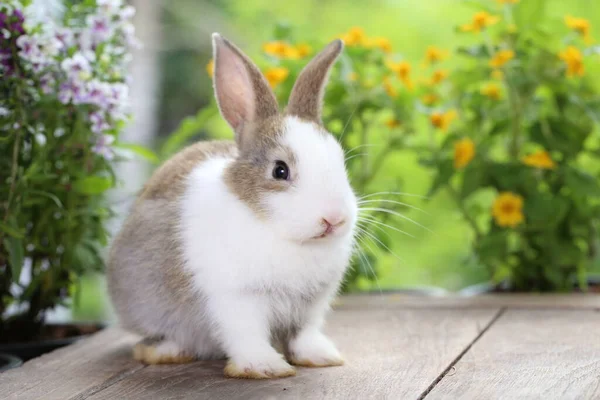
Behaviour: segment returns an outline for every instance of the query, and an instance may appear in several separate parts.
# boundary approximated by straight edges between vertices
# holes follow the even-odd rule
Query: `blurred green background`
[[[395,51],[401,54],[417,68],[423,59],[425,50],[430,44],[450,51],[473,38],[455,32],[456,26],[470,21],[475,10],[468,0],[377,0],[368,2],[335,0],[288,1],[254,0],[232,1],[165,0],[160,9],[161,44],[159,48],[160,82],[158,97],[158,145],[186,116],[193,115],[212,98],[211,82],[204,67],[211,58],[210,33],[217,30],[231,39],[252,57],[258,54],[264,42],[269,40],[276,23],[288,23],[301,39],[303,31],[311,38],[322,37],[324,41],[338,36],[353,26],[362,27],[369,36],[383,36],[389,38]],[[434,286],[453,291],[487,280],[487,273],[469,257],[470,231],[456,211],[454,203],[442,192],[428,201],[410,197],[400,199],[425,210],[409,212],[407,216],[428,228],[431,232],[409,223],[397,226],[411,233],[415,238],[389,232],[394,242],[392,250],[398,256],[381,254],[378,264],[378,282],[361,281],[359,287],[365,290]],[[590,19],[593,37],[600,38],[600,0],[520,0],[533,10],[529,16],[532,22],[543,19],[550,26],[567,31],[563,21],[566,14]],[[424,196],[431,182],[431,174],[418,166],[414,155],[400,152],[394,154],[381,170],[381,174],[392,173],[403,177],[405,192]],[[83,318],[100,318],[106,315],[107,304],[102,278],[92,277],[84,282],[76,316]],[[230,136],[223,124],[211,128]],[[591,72],[600,78],[597,64]],[[452,57],[446,62],[449,67],[457,60]],[[497,0],[488,0],[491,6]],[[373,144],[378,145],[375,134]]]

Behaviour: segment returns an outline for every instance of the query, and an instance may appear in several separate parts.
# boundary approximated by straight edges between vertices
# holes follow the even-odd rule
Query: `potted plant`
[[[481,2],[481,10],[457,30],[469,36],[470,45],[459,48],[457,53],[464,60],[453,73],[445,92],[436,94],[445,99],[445,107],[428,112],[432,126],[439,126],[438,116],[453,110],[458,118],[448,131],[432,130],[430,145],[418,151],[422,163],[436,172],[430,195],[444,188],[455,201],[460,212],[472,229],[474,255],[489,272],[490,284],[467,289],[468,294],[486,291],[564,291],[583,290],[599,282],[589,279],[589,272],[599,261],[600,191],[598,171],[600,156],[597,137],[600,105],[599,89],[588,74],[587,65],[598,56],[598,48],[592,46],[589,21],[567,15],[563,26],[547,25],[539,2],[512,1]],[[534,25],[527,15],[537,15]]]
[[[7,0],[0,5],[0,94],[0,271],[0,352],[30,358],[70,342],[72,338],[98,330],[98,325],[45,325],[45,315],[56,307],[69,305],[76,292],[82,275],[103,269],[102,251],[107,242],[106,220],[111,216],[111,209],[105,200],[104,193],[116,184],[113,164],[119,157],[118,135],[128,118],[127,68],[130,56],[127,48],[134,42],[131,20],[134,10],[120,1],[96,0],[72,1],[68,3],[20,0]]]

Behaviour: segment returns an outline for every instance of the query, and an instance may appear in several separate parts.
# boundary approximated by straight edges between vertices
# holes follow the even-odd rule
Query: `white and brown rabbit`
[[[357,202],[347,177],[342,149],[334,137],[324,129],[321,120],[323,92],[329,71],[343,48],[341,40],[333,41],[305,67],[294,86],[286,111],[280,112],[275,96],[258,68],[234,45],[218,34],[213,34],[215,95],[222,115],[235,132],[235,142],[205,142],[192,145],[173,157],[155,172],[143,189],[121,231],[112,245],[108,268],[109,291],[122,326],[147,338],[134,347],[134,357],[147,363],[175,363],[198,359],[228,358],[225,375],[242,378],[267,378],[293,376],[296,370],[290,365],[321,367],[341,365],[344,361],[335,346],[322,332],[324,317],[339,287],[353,250]]]

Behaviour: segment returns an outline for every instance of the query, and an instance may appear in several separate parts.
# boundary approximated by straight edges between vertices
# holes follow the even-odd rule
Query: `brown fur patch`
[[[284,132],[284,124],[283,117],[277,116],[254,123],[244,128],[250,130],[253,138],[241,152],[239,156],[225,171],[225,181],[228,187],[240,200],[244,202],[255,212],[260,216],[265,216],[268,212],[265,208],[263,202],[265,195],[269,193],[287,190],[291,183],[287,181],[276,181],[269,174],[269,167],[277,160],[281,160],[287,163],[293,173],[297,163],[296,158],[292,151],[281,144],[280,139]]]
[[[235,157],[237,154],[237,149],[234,142],[226,141],[205,141],[196,143],[186,148],[167,161],[160,167],[156,170],[144,187],[140,195],[140,199],[161,199],[174,200],[180,198],[185,188],[185,181],[192,170],[203,161],[211,157],[218,156],[226,156]]]
[[[313,59],[301,72],[295,84],[291,93],[286,111],[287,114],[292,115],[321,124],[321,113],[324,89],[330,70],[332,66],[343,49],[343,42],[339,39],[332,42]]]

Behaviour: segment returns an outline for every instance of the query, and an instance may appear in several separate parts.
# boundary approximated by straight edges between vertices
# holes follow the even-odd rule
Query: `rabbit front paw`
[[[288,377],[296,375],[296,370],[278,355],[278,357],[274,357],[261,360],[254,360],[250,361],[246,360],[238,360],[230,359],[227,364],[224,371],[225,375],[233,378],[256,379],[267,379]]]
[[[298,366],[309,367],[321,367],[340,366],[344,364],[344,360],[335,346],[325,335],[318,331],[302,332],[298,337],[292,340],[289,345],[289,353],[288,357],[291,364]]]

